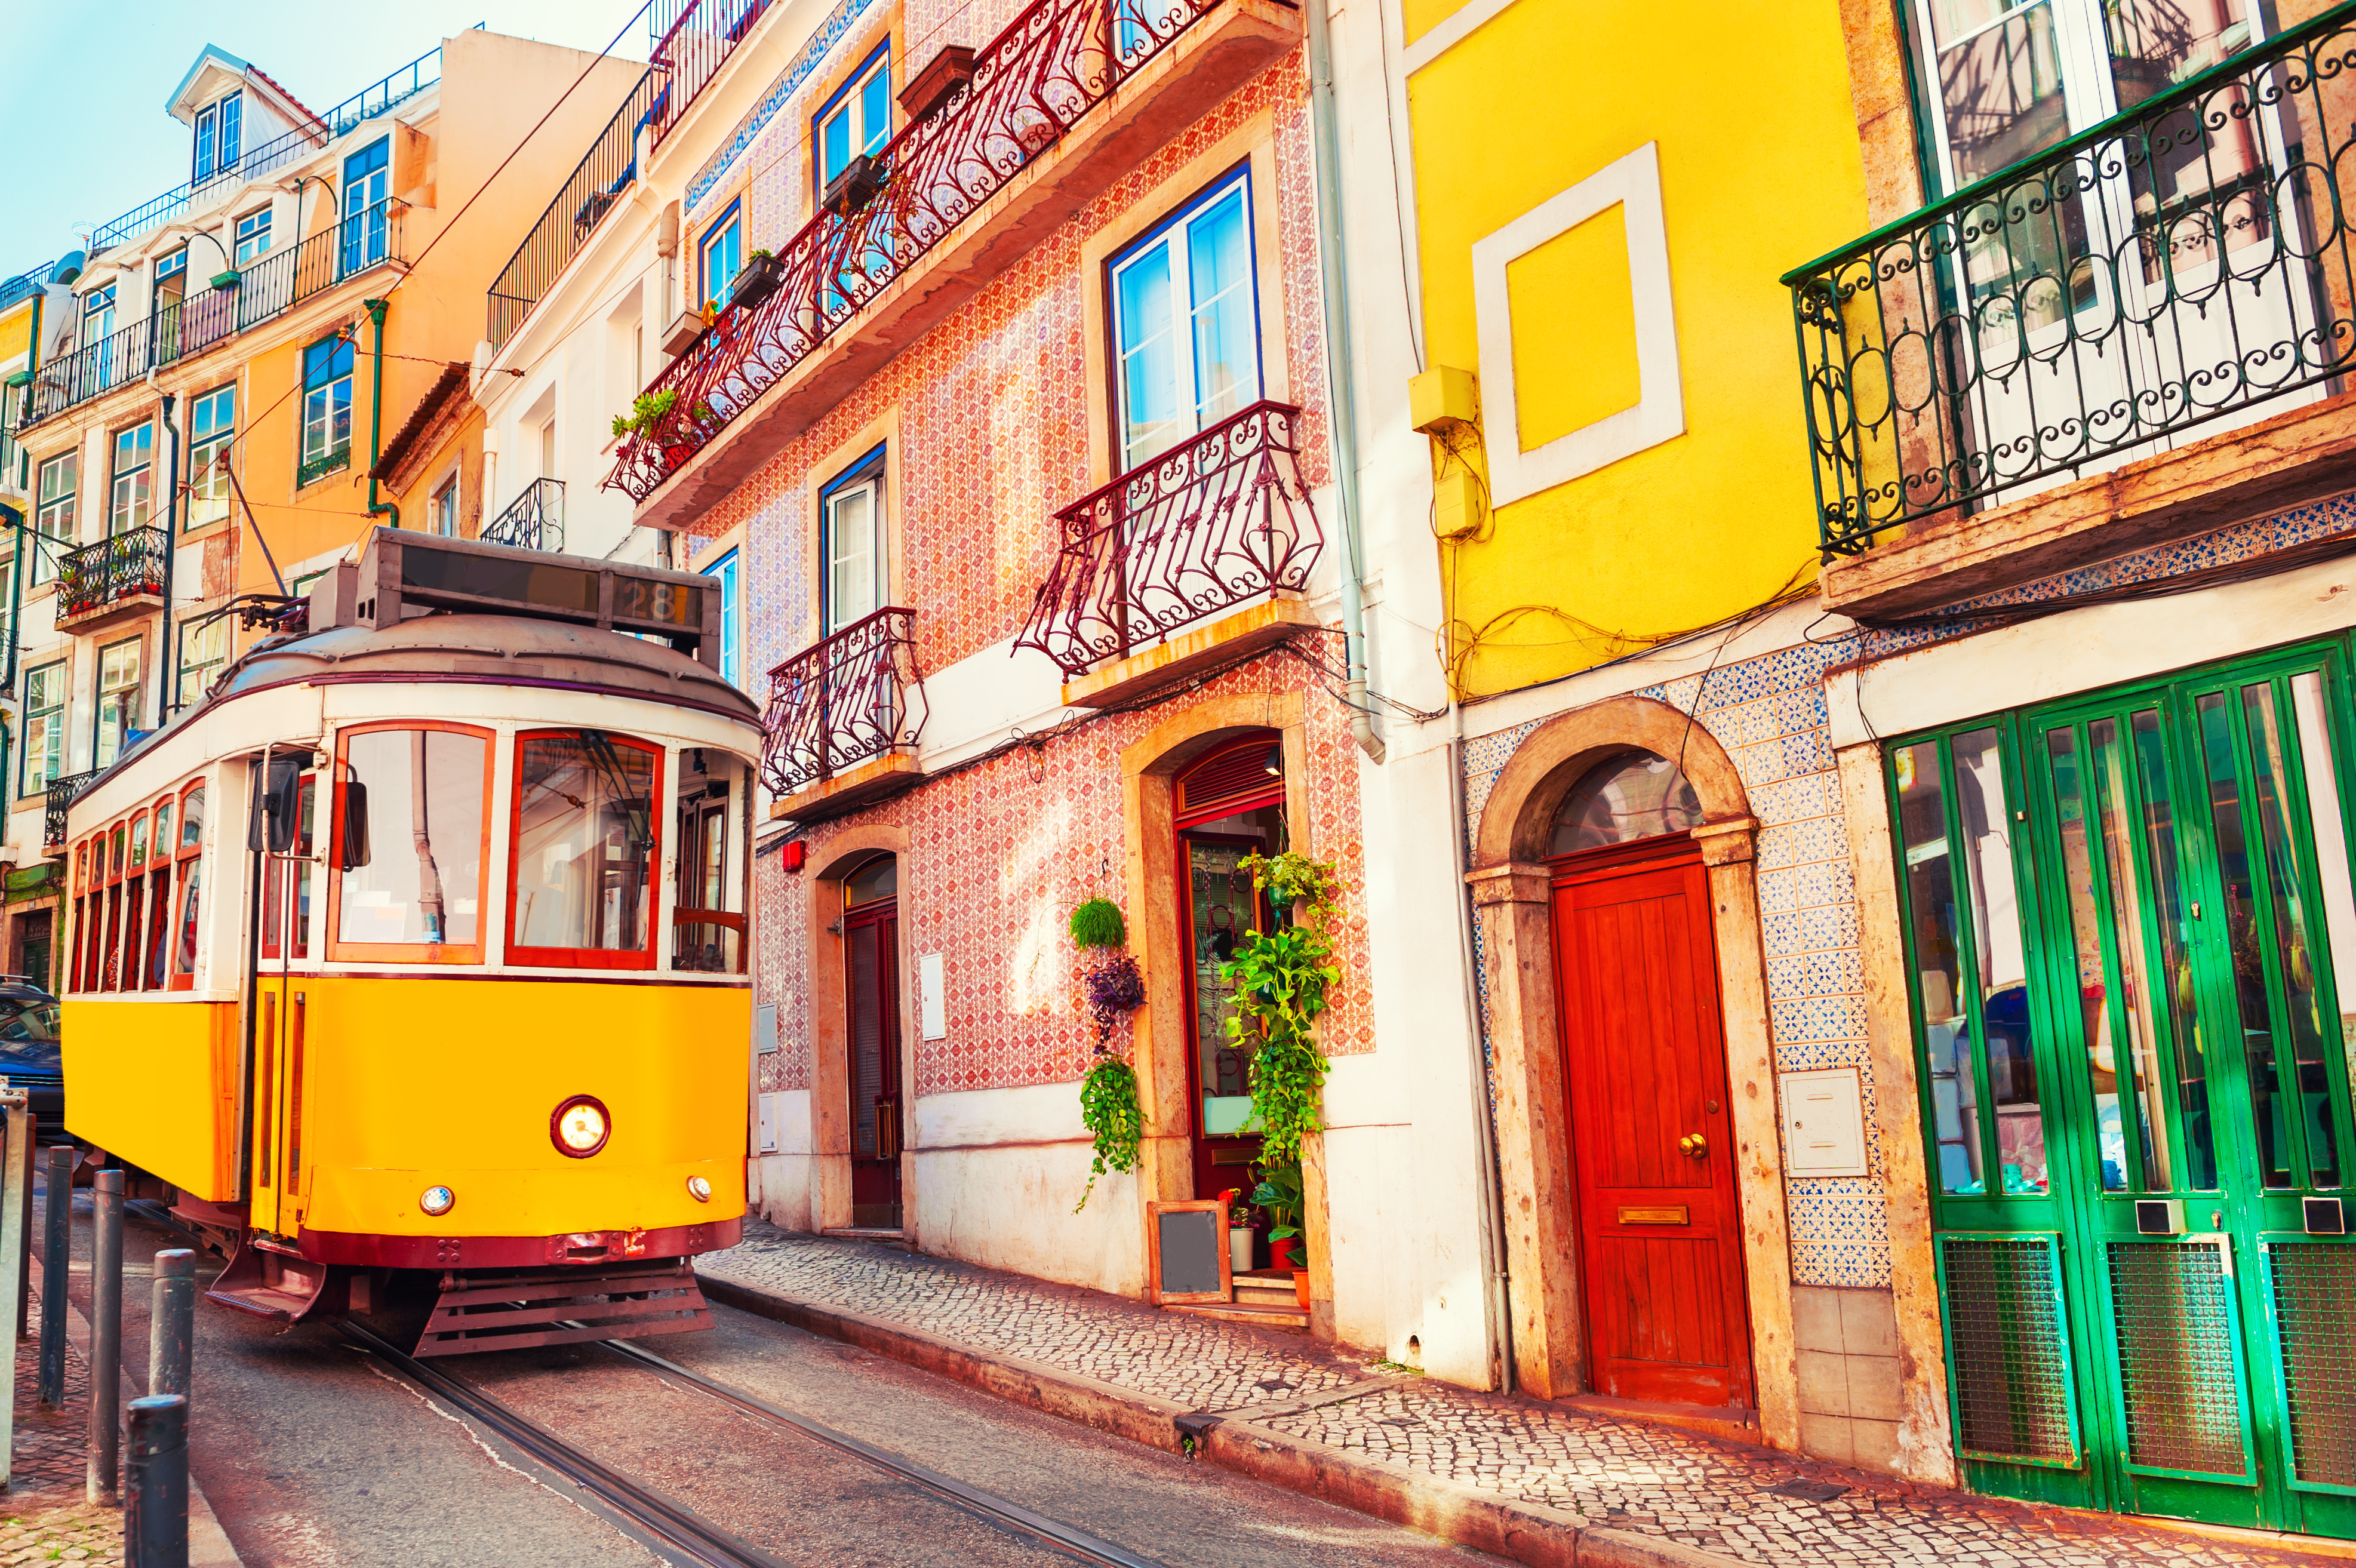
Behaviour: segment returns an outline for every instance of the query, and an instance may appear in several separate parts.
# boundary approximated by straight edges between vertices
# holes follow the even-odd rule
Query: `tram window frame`
[[[677,747],[669,753],[675,760],[675,789],[683,790],[691,776],[710,779],[714,758],[734,770],[725,798],[704,797],[695,814],[699,820],[694,832],[688,831],[689,802],[681,796],[669,802],[675,829],[673,862],[668,890],[669,942],[664,961],[668,973],[729,977],[749,975],[751,933],[749,929],[751,815],[750,796],[755,764],[732,752],[712,747]],[[691,874],[690,851],[708,844],[703,821],[714,816],[721,818],[722,854],[718,877],[723,903],[716,907],[686,904],[683,895]],[[712,969],[683,961],[680,942],[683,929],[707,926],[735,933],[734,963]],[[702,768],[691,776],[686,763],[689,752],[704,753]]]
[[[166,834],[177,830],[177,790],[160,797],[149,810],[155,836],[148,857],[148,938],[143,960],[142,989],[167,990],[170,972],[169,956],[172,937],[177,929],[176,858],[164,841]]]
[[[175,854],[174,920],[169,941],[169,990],[194,990],[202,957],[201,929],[205,821],[203,804],[209,780],[199,776],[178,790],[176,832],[178,841]],[[189,837],[192,817],[196,836]]]
[[[541,947],[517,942],[517,890],[522,865],[522,768],[528,741],[578,737],[586,726],[546,726],[513,732],[508,766],[510,797],[507,825],[509,847],[503,932],[505,961],[513,966],[527,967],[653,972],[660,967],[672,902],[663,864],[667,846],[661,832],[672,805],[668,797],[671,771],[666,767],[667,748],[659,743],[616,732],[601,731],[614,746],[647,753],[652,764],[648,828],[652,841],[648,851],[642,946],[631,950]]]
[[[484,906],[497,896],[488,886],[498,865],[492,855],[494,789],[498,778],[500,737],[491,727],[444,720],[404,718],[355,724],[337,731],[326,843],[334,851],[327,855],[326,935],[318,950],[329,962],[421,963],[437,966],[479,965],[487,961],[488,914]],[[461,735],[480,740],[484,746],[475,942],[471,944],[355,941],[341,935],[344,876],[341,849],[345,843],[347,790],[349,780],[348,744],[354,736],[386,732],[428,731]],[[383,818],[370,811],[380,827]]]
[[[316,768],[305,768],[297,774],[295,848],[287,855],[268,855],[264,860],[261,958],[265,961],[309,963],[312,959],[312,920],[306,908],[316,889],[306,881],[313,874],[312,857],[317,848],[317,789],[322,778]]]
[[[78,993],[83,987],[83,948],[86,938],[86,913],[91,840],[86,839],[75,847],[70,884],[72,895],[69,940],[67,991]]]
[[[145,938],[148,919],[147,845],[153,820],[144,808],[128,818],[127,853],[124,863],[122,928],[120,934],[121,961],[116,971],[116,989],[128,992],[141,990],[145,973]]]

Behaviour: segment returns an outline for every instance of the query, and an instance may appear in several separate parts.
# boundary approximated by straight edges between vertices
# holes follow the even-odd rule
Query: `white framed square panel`
[[[1655,142],[1646,144],[1482,239],[1471,246],[1491,502],[1500,507],[1580,477],[1685,433],[1682,391]],[[1615,205],[1622,208],[1639,382],[1638,403],[1525,451],[1520,439],[1513,349],[1513,314],[1507,279],[1509,264]]]

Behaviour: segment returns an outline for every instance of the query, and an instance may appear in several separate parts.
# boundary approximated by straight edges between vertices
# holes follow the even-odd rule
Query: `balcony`
[[[501,347],[589,237],[601,219],[636,177],[636,132],[650,117],[657,94],[656,74],[650,70],[631,91],[493,283],[487,295],[487,338],[495,349]]]
[[[43,847],[51,850],[62,849],[68,838],[68,815],[70,805],[100,776],[101,768],[56,778],[48,782],[46,792]]]
[[[648,117],[658,144],[670,133],[772,5],[774,0],[657,0],[652,21],[660,39],[650,52],[650,66],[668,79],[654,100]]]
[[[1317,623],[1292,596],[1306,590],[1324,542],[1300,468],[1295,435],[1300,409],[1264,400],[1062,510],[1056,516],[1062,547],[1014,646],[1040,650],[1066,673],[1065,703],[1093,707],[1140,695],[1298,634]]]
[[[607,481],[640,501],[640,524],[679,529],[721,500],[781,446],[1133,166],[1299,42],[1301,13],[1279,0],[1036,0],[975,58],[973,77],[907,125],[875,156],[880,184],[865,200],[822,210],[776,250],[776,289],[750,307],[732,305],[646,389],[669,408],[652,428],[626,441]]]
[[[1828,605],[1869,620],[1909,616],[2356,485],[2356,403],[2343,394],[2356,353],[2356,261],[2338,179],[2356,144],[2356,7],[2343,5],[2142,102],[2128,111],[1784,276],[1794,304]]]
[[[824,639],[772,670],[764,723],[763,779],[775,797],[771,816],[809,823],[839,816],[911,786],[922,779],[913,752],[928,714],[914,657],[911,609],[887,607]]]
[[[97,542],[66,552],[59,557],[57,588],[56,623],[59,629],[95,631],[163,606],[169,539],[163,529],[150,526],[131,529]]]
[[[564,550],[563,514],[564,485],[552,478],[535,480],[478,534],[482,542],[560,553]]]
[[[27,427],[214,347],[230,338],[274,318],[305,299],[387,263],[403,261],[402,227],[405,203],[391,199],[346,219],[285,250],[258,260],[237,274],[234,282],[166,305],[143,319],[40,366],[29,384]]]
[[[253,147],[241,149],[227,166],[205,179],[177,187],[95,230],[89,248],[91,257],[180,217],[191,205],[218,192],[223,194],[327,147],[341,135],[440,81],[443,52],[438,47],[316,118]]]

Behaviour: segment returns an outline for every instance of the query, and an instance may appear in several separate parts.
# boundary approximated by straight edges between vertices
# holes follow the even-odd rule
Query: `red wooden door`
[[[900,1036],[896,969],[896,899],[885,899],[850,911],[844,918],[848,999],[848,1086],[851,1099],[852,1224],[859,1228],[898,1230],[902,1225],[900,1155],[901,1142],[898,1047]]]
[[[1590,1379],[1594,1391],[1633,1399],[1719,1407],[1752,1405],[1750,1348],[1711,909],[1706,874],[1694,846],[1681,837],[1558,862],[1554,892],[1555,935]]]

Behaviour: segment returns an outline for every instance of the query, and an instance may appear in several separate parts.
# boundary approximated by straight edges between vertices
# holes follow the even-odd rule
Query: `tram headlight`
[[[712,1187],[707,1178],[701,1175],[688,1176],[686,1184],[689,1193],[696,1201],[707,1203],[712,1199]]]
[[[438,1185],[426,1188],[419,1198],[419,1207],[427,1216],[439,1217],[449,1212],[455,1205],[455,1193],[446,1187]]]
[[[610,1119],[606,1109],[594,1096],[574,1095],[559,1105],[552,1117],[552,1139],[560,1153],[577,1159],[593,1155],[605,1146],[610,1134]]]

